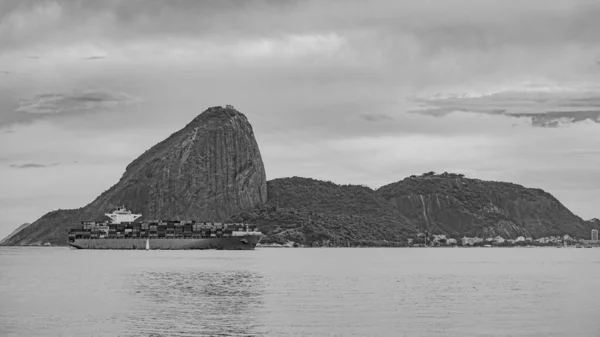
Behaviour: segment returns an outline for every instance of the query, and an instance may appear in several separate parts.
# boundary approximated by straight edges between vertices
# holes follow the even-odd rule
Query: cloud
[[[530,118],[531,120],[532,126],[543,127],[557,127],[562,125],[586,121],[600,123],[600,110],[594,111],[554,111],[538,114],[521,114],[517,113],[513,114],[504,114],[510,116]]]
[[[12,73],[9,71],[0,71],[0,75],[8,75]]]
[[[298,174],[357,183],[386,183],[416,172],[462,169],[485,173],[490,178],[552,187],[553,182],[579,177],[579,168],[570,168],[544,180],[536,171],[573,164],[582,167],[598,167],[597,154],[578,152],[565,160],[541,149],[575,151],[598,148],[595,111],[600,111],[598,89],[567,88],[600,83],[600,34],[600,5],[597,0],[530,0],[518,5],[501,0],[455,0],[432,3],[420,0],[375,0],[366,11],[363,2],[355,0],[308,1],[235,0],[207,1],[63,1],[0,0],[0,63],[3,69],[29,76],[10,76],[11,81],[0,81],[0,126],[31,121],[0,143],[0,153],[14,163],[70,163],[75,157],[95,168],[108,186],[121,175],[121,169],[140,152],[163,139],[208,106],[232,103],[250,117],[271,177]],[[146,103],[144,109],[131,109],[118,97],[91,98],[70,90],[92,86],[143,97]],[[61,194],[82,183],[91,183],[88,170],[71,169],[80,177]],[[522,87],[523,81],[562,87],[541,92]],[[34,176],[41,181],[53,184],[52,169],[39,169]],[[351,158],[369,155],[376,164],[362,166]],[[528,123],[541,126],[573,125],[567,128],[536,128],[511,126]],[[31,171],[12,169],[9,175],[31,179]],[[531,173],[517,178],[512,172],[521,172],[524,162],[532,166]],[[115,127],[110,111],[120,112],[121,123]],[[110,180],[105,173],[105,162],[114,166]],[[52,150],[39,139],[53,139]],[[482,170],[483,161],[488,163],[494,172]],[[98,186],[89,196],[102,192],[106,186]],[[353,144],[374,143],[365,150]],[[542,144],[520,151],[524,144]],[[297,156],[279,161],[282,154]],[[14,179],[6,179],[0,183],[11,184]],[[334,148],[323,147],[333,140]],[[590,181],[577,180],[583,187]]]
[[[15,168],[21,169],[36,168],[44,168],[50,166],[55,166],[53,165],[47,165],[31,163],[26,163],[28,164],[23,164],[19,165],[15,164],[10,165],[10,167]]]
[[[538,127],[555,127],[568,124],[583,122],[600,123],[600,94],[596,91],[565,88],[561,90],[550,89],[523,91],[505,91],[474,96],[465,94],[442,97],[418,98],[414,100],[420,108],[411,110],[409,112],[438,117],[443,117],[456,112],[506,116],[514,118],[525,118],[531,120],[531,125]]]
[[[385,114],[361,114],[360,117],[361,118],[369,122],[379,122],[392,121],[395,119],[390,116]]]
[[[95,60],[104,59],[107,57],[105,56],[92,56],[83,58],[85,60]]]
[[[8,0],[0,10],[0,43],[4,48],[19,49],[34,45],[69,45],[76,41],[83,41],[98,45],[107,45],[115,42],[125,44],[154,39],[167,40],[175,36],[193,39],[220,40],[244,40],[304,33],[312,34],[336,31],[342,34],[372,32],[393,48],[393,37],[414,39],[419,42],[419,49],[428,53],[439,53],[447,49],[493,50],[502,46],[533,47],[561,45],[565,42],[588,45],[600,42],[600,37],[595,33],[600,27],[597,18],[600,14],[600,6],[592,0],[561,0],[549,2],[545,0],[530,0],[518,7],[500,0],[481,2],[458,0],[437,3],[435,7],[418,0],[392,1],[374,1],[366,12],[361,1],[293,1],[246,1],[241,5],[235,1],[191,1],[157,2],[122,1],[88,2],[73,1],[43,2]]]
[[[35,121],[53,119],[59,120],[66,125],[71,121],[76,120],[82,120],[77,116],[86,116],[86,121],[93,123],[98,121],[92,117],[101,113],[116,111],[130,111],[130,108],[141,101],[138,97],[126,93],[107,90],[75,90],[60,92],[48,92],[39,94],[35,94],[30,98],[18,101],[9,96],[4,102],[0,101],[0,109],[5,110],[0,115],[0,128],[5,128],[17,124],[28,124]],[[12,131],[6,129],[5,133],[11,133]]]
[[[587,156],[591,157],[598,158],[600,157],[600,149],[583,149],[579,150],[577,149],[573,149],[568,152],[563,154],[563,156],[575,157],[582,156]]]
[[[125,93],[119,93],[107,91],[91,90],[80,91],[80,89],[69,93],[49,93],[39,94],[28,100],[21,101],[15,111],[33,115],[63,114],[72,113],[78,113],[106,109],[113,109],[117,106],[131,104],[138,101],[136,98]]]

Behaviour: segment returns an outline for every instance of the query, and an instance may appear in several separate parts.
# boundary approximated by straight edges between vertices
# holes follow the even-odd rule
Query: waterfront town
[[[417,234],[415,238],[408,238],[406,242],[392,242],[386,241],[384,246],[389,247],[558,247],[585,248],[600,247],[600,242],[598,239],[598,230],[594,228],[591,232],[590,239],[576,238],[568,234],[561,236],[552,236],[537,238],[520,236],[515,239],[506,239],[501,236],[483,238],[477,237],[463,237],[459,239],[452,238],[442,234],[434,234],[427,235],[424,233]],[[283,243],[259,243],[256,247],[288,248],[303,247],[307,246],[290,241]],[[310,246],[313,247],[365,247],[369,246],[373,247],[377,245],[368,245],[336,244],[328,240]]]
[[[445,235],[431,235],[427,236],[423,233],[418,234],[416,239],[408,239],[408,245],[414,247],[423,247],[432,246],[437,247],[441,246],[490,247],[494,246],[499,247],[522,246],[559,246],[557,247],[573,246],[577,248],[600,247],[600,242],[598,239],[598,230],[594,228],[591,232],[590,239],[579,238],[575,238],[567,234],[560,236],[553,236],[536,238],[520,236],[515,239],[505,239],[501,236],[490,237],[486,238],[474,237],[463,237],[459,239],[450,238]]]

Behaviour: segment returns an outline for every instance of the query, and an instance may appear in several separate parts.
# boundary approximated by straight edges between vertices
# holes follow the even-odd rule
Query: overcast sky
[[[499,1],[474,0],[303,1],[50,1],[4,0],[0,4],[0,237],[54,209],[82,207],[119,180],[127,164],[148,148],[170,135],[210,106],[232,104],[249,118],[257,137],[269,179],[294,175],[376,187],[431,170],[459,172],[475,178],[508,181],[547,190],[582,218],[600,217],[600,33],[600,3],[596,1],[557,0]]]

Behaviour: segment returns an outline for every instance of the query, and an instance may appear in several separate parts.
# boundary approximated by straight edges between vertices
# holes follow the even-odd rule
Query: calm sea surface
[[[348,336],[600,336],[600,249],[549,248],[395,249],[287,249],[265,248],[248,251],[90,251],[61,248],[0,248],[0,336]]]

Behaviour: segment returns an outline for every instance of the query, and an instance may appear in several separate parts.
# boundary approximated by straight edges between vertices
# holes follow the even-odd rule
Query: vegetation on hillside
[[[517,184],[466,178],[462,175],[449,173],[437,174],[431,172],[418,176],[413,176],[380,188],[376,191],[382,198],[396,205],[398,211],[417,223],[420,227],[430,231],[437,231],[442,234],[476,236],[491,236],[500,235],[506,238],[514,238],[522,235],[538,237],[542,236],[567,234],[581,236],[587,234],[587,227],[582,219],[573,214],[552,195],[540,189],[525,187]]]
[[[268,182],[268,204],[250,212],[244,212],[233,217],[231,221],[243,221],[258,224],[266,236],[262,242],[283,244],[290,241],[310,246],[332,245],[337,246],[356,245],[371,246],[404,245],[407,238],[416,238],[417,233],[444,234],[456,238],[467,236],[492,237],[498,235],[509,238],[520,236],[569,235],[586,236],[589,230],[583,221],[568,210],[553,196],[539,189],[526,188],[518,184],[470,179],[461,174],[429,172],[419,176],[412,176],[398,182],[384,186],[377,190],[357,185],[340,185],[330,182],[298,177],[274,179]]]
[[[368,187],[353,185],[340,185],[308,178],[293,177],[272,180],[267,183],[268,197],[268,204],[251,212],[243,212],[235,216],[230,220],[249,222],[259,225],[262,231],[267,235],[262,242],[283,244],[289,241],[310,246],[394,246],[406,244],[406,238],[416,233],[414,226],[388,203],[376,195],[374,191]]]

